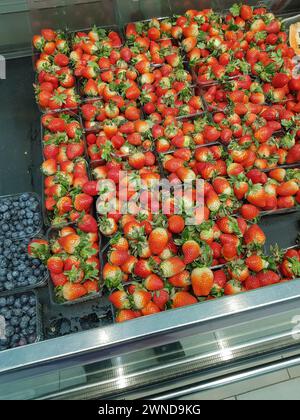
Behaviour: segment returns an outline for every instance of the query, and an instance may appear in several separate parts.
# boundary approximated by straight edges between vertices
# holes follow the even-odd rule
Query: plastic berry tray
[[[7,299],[10,297],[20,297],[25,295],[27,296],[34,295],[36,300],[36,317],[35,336],[35,340],[32,340],[32,344],[36,342],[44,340],[43,339],[42,314],[42,305],[41,305],[39,300],[38,295],[35,291],[28,291],[26,292],[10,293],[10,294],[4,297],[3,298],[3,299]],[[2,339],[7,337],[6,336],[6,331],[5,333],[6,327],[6,321],[3,322],[3,315],[2,318],[2,322],[0,326],[0,338],[2,334]],[[13,347],[10,347],[6,349],[7,351],[8,349]],[[7,305],[10,306],[12,305]],[[23,344],[26,345],[28,344]],[[20,347],[22,346],[17,346]]]
[[[48,273],[46,269],[44,275],[40,275],[38,281],[35,283],[30,285],[24,286],[18,286],[20,287],[15,286],[12,290],[1,290],[1,286],[0,289],[0,297],[9,295],[13,293],[22,293],[26,292],[31,291],[34,289],[40,288],[46,285],[48,280]],[[25,243],[26,249],[31,239],[27,239],[23,240],[20,240],[12,241],[12,245],[13,244]],[[46,239],[43,236],[39,235],[38,238],[42,239]],[[16,258],[20,257],[17,253]],[[1,261],[0,263],[0,271],[1,269]]]
[[[100,290],[96,293],[91,293],[87,295],[73,301],[58,302],[55,298],[55,289],[51,280],[50,273],[48,269],[48,285],[51,305],[62,306],[71,306],[91,300],[96,299],[100,299],[103,294],[103,285],[101,281],[102,275],[102,268],[101,257],[100,259],[99,282],[99,286]],[[49,242],[50,241],[57,237],[60,228],[56,227],[53,227],[48,230],[47,234],[47,238]],[[70,223],[64,226],[69,226],[77,228],[76,224]],[[101,251],[101,246],[102,238],[99,234],[99,247]]]
[[[35,237],[36,236],[41,232],[43,227],[42,209],[41,196],[34,192],[23,192],[25,193],[21,193],[10,195],[0,196],[0,208],[5,203],[6,199],[19,200],[19,198],[25,194],[29,194],[29,197],[34,197],[37,199],[38,203],[38,207],[37,212],[39,215],[39,221],[38,225],[36,225],[32,231],[28,233],[24,232],[23,233],[19,232],[16,236],[12,236],[12,234],[6,236],[0,233],[0,240],[2,241],[5,239],[9,239],[16,240]],[[0,218],[0,227],[3,223],[3,222]],[[8,226],[10,224],[8,220],[7,222]]]

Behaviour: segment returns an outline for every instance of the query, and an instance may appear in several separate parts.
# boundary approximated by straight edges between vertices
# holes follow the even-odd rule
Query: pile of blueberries
[[[4,239],[0,244],[0,292],[7,291],[11,291],[29,286],[33,287],[44,280],[47,274],[47,270],[40,260],[33,258],[28,255],[27,248],[30,241],[29,239],[16,241],[12,241],[11,239]]]
[[[22,194],[8,197],[0,199],[0,238],[17,239],[27,237],[36,234],[41,224],[40,204],[37,196],[29,193],[24,193]]]
[[[0,297],[0,351],[25,345],[34,343],[37,339],[37,303],[35,294],[31,292],[26,293],[11,295],[7,297]]]

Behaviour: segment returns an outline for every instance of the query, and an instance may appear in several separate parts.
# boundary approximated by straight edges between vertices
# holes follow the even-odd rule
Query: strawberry
[[[28,247],[28,253],[30,257],[40,259],[41,261],[45,263],[49,257],[49,244],[47,240],[41,239],[34,239],[29,242]]]
[[[261,287],[261,284],[257,276],[249,276],[246,280],[244,284],[246,290],[253,290],[257,289]]]
[[[172,215],[168,220],[168,228],[170,232],[178,234],[182,232],[183,231],[185,226],[185,222],[182,216],[178,215]]]
[[[193,291],[196,296],[208,296],[210,293],[213,286],[214,280],[214,276],[212,271],[208,268],[196,268],[192,271],[191,275],[191,279]]]
[[[187,306],[198,303],[197,299],[192,295],[190,293],[183,291],[179,291],[181,292],[177,292],[172,298],[172,308],[177,308],[185,306]]]
[[[158,276],[155,274],[151,274],[145,279],[144,284],[145,288],[149,291],[155,291],[160,290],[164,288],[164,283],[162,279]]]
[[[242,283],[236,280],[231,280],[227,282],[224,288],[224,291],[225,295],[233,295],[241,293],[243,290],[243,288]]]
[[[264,271],[257,274],[257,279],[259,280],[260,284],[261,288],[262,287],[274,284],[279,283],[280,279],[279,275],[273,271],[269,270],[268,271]]]
[[[128,161],[129,165],[133,168],[139,170],[137,169],[142,169],[145,165],[145,155],[141,152],[136,152],[129,156]]]
[[[76,143],[68,144],[66,153],[69,160],[73,160],[76,159],[76,158],[84,155],[84,143],[82,142],[78,143]]]
[[[131,305],[127,294],[124,290],[120,290],[113,292],[109,297],[109,301],[113,304],[115,308],[120,309],[130,309]]]
[[[281,265],[280,264],[280,269],[283,275],[288,278],[295,278],[300,276],[300,268],[299,257],[294,257],[296,256],[291,257],[287,257],[287,255],[285,255],[284,259]]]
[[[74,206],[75,210],[80,211],[78,212],[86,211],[86,212],[90,211],[93,201],[93,197],[84,193],[80,193],[82,194],[77,194],[74,201]]]
[[[281,88],[288,84],[290,79],[288,75],[284,73],[276,73],[273,77],[271,82],[274,87],[277,88]]]
[[[140,310],[144,308],[151,300],[152,296],[151,293],[145,290],[135,290],[132,296],[134,308],[138,310]]]
[[[82,189],[84,194],[94,197],[98,195],[99,193],[98,186],[98,182],[96,181],[89,181],[84,184]]]
[[[230,262],[227,267],[228,269],[228,273],[230,274],[231,278],[237,280],[241,282],[244,282],[249,276],[249,272],[248,268],[245,264],[245,262],[241,259],[237,259],[237,260]]]
[[[55,274],[61,274],[63,271],[64,267],[64,263],[62,259],[60,257],[56,256],[53,256],[49,258],[47,262],[47,266],[49,271]]]
[[[258,184],[251,186],[247,195],[247,200],[253,205],[257,207],[264,208],[266,205],[266,194],[262,184]]]
[[[123,309],[119,311],[116,317],[116,322],[119,323],[135,319],[139,316],[140,316],[137,312],[129,309]]]
[[[164,261],[160,264],[160,269],[162,273],[163,277],[168,278],[175,276],[175,275],[180,273],[185,270],[185,265],[181,258],[175,256],[168,259]]]
[[[210,190],[206,196],[205,201],[206,205],[211,212],[217,212],[219,209],[221,205],[221,203],[217,194],[212,190],[211,192]]]
[[[66,252],[71,255],[75,253],[76,249],[79,245],[81,241],[80,236],[74,233],[71,233],[71,234],[64,236],[58,239],[58,241],[60,245],[64,250]]]
[[[92,216],[88,214],[86,214],[79,218],[78,223],[78,228],[82,231],[88,233],[94,233],[98,232],[98,227],[96,219]]]
[[[234,234],[232,233],[239,235],[241,234],[241,232],[238,225],[237,219],[233,217],[227,216],[217,220],[217,225],[223,234],[224,233],[229,234]]]
[[[244,219],[249,220],[255,220],[259,215],[259,209],[255,206],[251,204],[245,204],[241,207],[240,212],[241,214]]]
[[[137,261],[134,267],[134,274],[139,277],[143,278],[147,278],[151,273],[152,275],[152,266],[149,260],[146,260],[142,259]]]
[[[42,173],[47,176],[55,175],[58,169],[56,160],[54,159],[49,159],[45,161],[44,161],[41,167]]]
[[[284,182],[278,186],[276,190],[278,195],[281,196],[286,197],[296,195],[299,190],[299,188],[297,182],[293,180],[288,180],[290,181]]]
[[[146,304],[146,306],[141,309],[143,316],[153,315],[153,314],[161,312],[159,306],[152,301],[150,301],[150,302]]]
[[[185,270],[180,273],[176,275],[169,278],[168,281],[172,286],[179,288],[185,288],[189,286],[191,284],[190,275],[189,271]]]
[[[108,258],[110,263],[113,265],[120,266],[124,265],[129,258],[129,255],[128,250],[119,250],[113,249],[110,253]]]
[[[253,224],[255,225],[250,226],[246,232],[244,236],[244,242],[247,246],[252,245],[258,246],[260,247],[264,245],[266,241],[266,237],[264,233],[261,229],[257,224]]]
[[[153,302],[158,306],[161,311],[165,310],[166,305],[168,302],[170,298],[169,293],[165,290],[157,290],[159,291],[155,291],[152,298]]]
[[[199,245],[196,241],[192,240],[189,240],[182,245],[182,250],[184,257],[183,261],[185,265],[189,264],[195,261],[201,254],[201,250]]]
[[[161,228],[155,228],[151,233],[149,237],[149,244],[151,252],[155,255],[159,255],[164,249],[167,245],[169,241],[169,237],[168,233],[165,229]]]
[[[84,286],[78,283],[74,283],[68,282],[62,286],[62,294],[63,298],[67,301],[73,301],[78,299],[86,295],[87,291]]]
[[[62,286],[68,282],[68,277],[64,274],[62,273],[56,274],[52,272],[50,272],[50,274],[51,280],[55,288],[56,287]]]
[[[269,263],[259,255],[252,255],[248,257],[247,257],[245,261],[246,264],[249,269],[257,273],[265,269],[269,266]]]
[[[120,267],[112,265],[108,263],[107,262],[104,266],[103,271],[103,279],[106,286],[110,289],[117,288],[121,284],[123,276],[122,272],[120,268]]]
[[[227,278],[225,273],[224,270],[218,270],[213,272],[214,280],[214,287],[217,286],[220,288],[224,288],[225,284],[226,284]]]

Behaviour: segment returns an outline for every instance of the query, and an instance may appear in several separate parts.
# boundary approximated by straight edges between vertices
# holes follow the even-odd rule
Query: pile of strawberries
[[[75,171],[85,153],[81,128],[70,116],[55,115],[55,119],[65,121],[64,130],[46,114],[43,119],[45,148],[44,155],[47,160],[44,164],[47,210],[54,215],[55,222],[77,221],[78,230],[88,217],[95,230],[95,220],[89,214],[93,200],[97,198],[98,231],[110,241],[103,251],[103,282],[110,294],[109,298],[116,309],[116,321],[120,322],[178,307],[279,283],[300,276],[300,256],[297,248],[283,252],[275,248],[267,256],[265,248],[266,236],[257,223],[262,212],[297,207],[300,203],[300,137],[300,83],[294,74],[294,52],[287,44],[287,37],[279,20],[265,9],[235,4],[225,16],[210,10],[188,10],[183,16],[126,24],[124,41],[117,31],[94,28],[90,31],[73,33],[69,53],[69,59],[78,82],[82,100],[80,106],[92,179]],[[164,178],[172,183],[171,195],[160,188],[154,194],[153,185]],[[50,248],[63,262],[61,276],[66,272],[64,250],[56,244]],[[189,196],[178,197],[177,189],[189,183]],[[194,185],[198,179],[203,181],[203,189],[199,192]],[[75,285],[85,281],[76,277]]]
[[[48,268],[50,274],[50,278],[54,289],[53,300],[58,303],[62,303],[70,301],[74,301],[87,296],[91,297],[99,292],[100,288],[100,282],[99,239],[97,223],[95,219],[91,215],[86,215],[75,225],[70,225],[50,231],[49,240],[38,239],[32,240],[28,247],[29,255],[35,258],[39,258]]]
[[[36,83],[34,85],[37,103],[42,111],[68,109],[76,110],[78,108],[79,98],[76,89],[76,79],[72,68],[69,54],[70,50],[66,34],[62,32],[49,29],[42,29],[41,34],[33,36],[33,45],[35,50],[34,57],[34,66],[36,73]]]

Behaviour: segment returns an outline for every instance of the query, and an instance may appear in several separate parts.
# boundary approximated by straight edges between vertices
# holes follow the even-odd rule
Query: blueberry
[[[9,338],[13,336],[14,334],[14,328],[11,326],[7,326],[5,330],[6,336],[7,337]]]
[[[21,346],[23,346],[27,344],[27,342],[26,338],[22,337],[19,341],[18,345]]]
[[[30,199],[30,194],[28,193],[22,193],[24,194],[20,195],[19,199],[22,203],[23,200],[25,202]]]
[[[19,309],[21,309],[22,305],[21,299],[20,298],[16,298],[14,304],[14,308]]]
[[[9,230],[9,225],[5,223],[6,224],[2,224],[2,231],[4,232],[8,232]]]
[[[27,340],[29,345],[30,344],[31,344],[35,342],[36,340],[36,336],[37,335],[33,334],[29,336]]]
[[[11,306],[15,303],[15,299],[14,296],[10,296],[8,297],[7,298],[7,306]]]
[[[18,326],[19,322],[19,321],[18,317],[14,316],[15,317],[12,317],[10,321],[10,325],[14,327]]]
[[[35,295],[31,295],[29,301],[30,306],[34,306],[35,308],[36,304],[36,299]]]
[[[22,305],[24,305],[28,303],[29,301],[29,296],[25,294],[23,294],[20,299]]]
[[[0,297],[0,308],[2,308],[6,306],[6,299],[2,297],[1,299]]]

